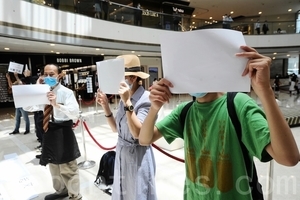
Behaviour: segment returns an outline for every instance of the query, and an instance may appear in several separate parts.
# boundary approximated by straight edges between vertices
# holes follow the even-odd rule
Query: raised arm
[[[264,56],[260,54],[254,49],[247,46],[240,47],[246,52],[238,53],[237,56],[242,57],[248,58],[249,60],[245,69],[242,76],[249,75],[251,79],[252,88],[258,96],[262,103],[265,112],[269,127],[271,140],[270,144],[266,146],[266,151],[272,156],[274,160],[280,164],[288,166],[292,166],[297,164],[300,159],[299,152],[298,148],[292,133],[284,117],[279,108],[275,99],[273,91],[270,84],[270,72],[271,58]]]
[[[159,110],[160,110],[164,103],[168,102],[172,95],[169,89],[169,87],[173,87],[173,86],[169,81],[165,79],[161,79],[157,84],[153,85],[151,92],[149,97],[151,102],[151,106],[149,112],[142,125],[139,136],[139,141],[141,145],[147,146],[151,144],[162,136],[162,135],[159,131],[155,126],[155,121]]]
[[[105,116],[110,127],[113,132],[117,132],[117,129],[115,119],[111,110],[110,109],[108,102],[108,100],[106,94],[102,92],[102,91],[98,89],[97,94],[97,95],[96,99],[97,103],[101,105],[104,111],[105,115]]]

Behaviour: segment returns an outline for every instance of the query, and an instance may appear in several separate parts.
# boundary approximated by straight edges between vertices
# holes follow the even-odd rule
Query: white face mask
[[[125,79],[126,84],[128,85],[131,90],[133,84],[130,84],[128,79]]]

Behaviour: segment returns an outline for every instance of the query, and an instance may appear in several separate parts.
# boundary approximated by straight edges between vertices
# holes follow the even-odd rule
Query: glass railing
[[[101,1],[101,12],[99,13],[95,12],[94,0],[76,0],[60,1],[60,4],[53,5],[52,0],[23,0],[45,6],[49,6],[67,12],[71,12],[95,18],[99,18],[99,20],[106,20],[125,24],[151,28],[179,31],[187,31],[210,28],[223,28],[224,26],[222,21],[200,19],[184,15],[178,15],[162,13],[161,12],[144,9],[137,9],[130,4],[128,5],[119,4],[114,2],[109,2],[109,3]],[[268,21],[268,30],[266,34],[291,34],[296,33],[296,21]],[[246,35],[257,35],[258,33],[255,27],[256,19],[249,20],[245,18],[236,20],[225,27],[240,31]],[[264,23],[260,22],[260,35],[265,34],[262,28]]]

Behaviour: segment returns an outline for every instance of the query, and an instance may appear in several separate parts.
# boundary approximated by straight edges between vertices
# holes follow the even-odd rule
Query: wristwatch
[[[129,105],[131,106],[126,106],[124,107],[124,111],[128,111],[132,112],[134,109],[133,105]]]

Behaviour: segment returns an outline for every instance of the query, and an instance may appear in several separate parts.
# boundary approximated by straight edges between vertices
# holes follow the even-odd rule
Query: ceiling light
[[[50,46],[55,46],[55,44],[50,44]]]
[[[105,53],[100,54],[103,56],[104,54]]]
[[[142,55],[137,55],[139,57]]]
[[[50,51],[53,53],[55,51]]]
[[[212,17],[208,18],[211,19],[212,19]]]
[[[99,51],[101,49],[97,48],[95,50]]]
[[[291,55],[287,54],[287,58],[288,57]]]
[[[193,16],[194,17],[196,17],[195,13]]]
[[[234,12],[235,11],[231,11],[230,14],[233,14]]]
[[[4,48],[4,50],[10,50],[10,48]]]
[[[131,51],[131,53],[135,53],[135,51]]]
[[[291,12],[292,10],[293,9],[288,9],[288,12]]]
[[[276,57],[273,57],[273,61],[275,58]]]
[[[60,54],[60,52],[56,52],[56,54]]]
[[[262,14],[261,10],[259,13],[258,11],[258,14]]]
[[[278,53],[275,52],[272,54],[276,55]]]
[[[192,22],[192,24],[195,24],[195,22]]]

